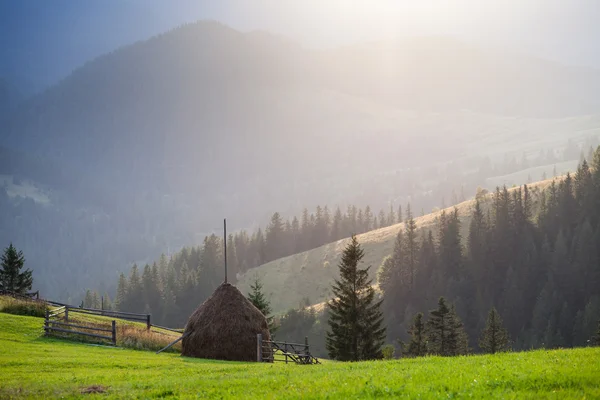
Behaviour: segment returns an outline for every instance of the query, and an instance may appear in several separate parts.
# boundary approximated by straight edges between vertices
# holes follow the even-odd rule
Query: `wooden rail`
[[[116,346],[116,320],[111,320],[111,329],[102,328],[68,323],[50,319],[62,313],[58,313],[51,314],[49,310],[46,310],[44,326],[45,335],[49,336],[54,332],[58,332],[79,335],[100,339],[109,340]],[[112,336],[101,335],[93,333],[79,331],[72,329],[64,329],[67,328],[83,329],[87,331],[104,332],[110,332]],[[69,308],[65,307],[64,312],[66,313]]]
[[[260,362],[286,362],[284,363],[293,362],[299,364],[320,364],[317,358],[311,355],[307,336],[304,344],[262,340],[262,334],[257,334],[257,361]],[[282,359],[275,356],[284,357]]]

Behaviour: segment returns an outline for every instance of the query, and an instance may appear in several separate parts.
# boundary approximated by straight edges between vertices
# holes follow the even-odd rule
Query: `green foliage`
[[[438,302],[438,308],[430,311],[430,316],[426,325],[428,353],[436,355],[449,356],[463,355],[469,353],[468,340],[463,325],[455,311],[454,306],[448,307],[445,299],[441,297]]]
[[[480,348],[484,349],[484,352],[493,354],[497,352],[505,351],[509,349],[509,340],[508,333],[503,326],[503,322],[500,316],[497,312],[495,308],[492,308],[489,313],[485,328],[482,333],[479,343]]]
[[[25,261],[22,251],[18,251],[11,242],[0,258],[0,290],[4,290],[15,293],[23,294],[30,290],[33,282],[32,271],[28,269],[20,272],[23,269]]]
[[[248,298],[256,308],[258,308],[265,317],[267,321],[271,335],[274,335],[278,327],[275,325],[273,316],[271,314],[271,310],[270,303],[267,299],[262,290],[263,286],[257,275],[254,282],[254,284],[250,286],[252,291],[248,294]]]
[[[427,334],[425,324],[422,313],[417,313],[414,317],[412,325],[408,331],[410,335],[410,342],[407,344],[403,344],[404,351],[404,355],[411,357],[416,357],[425,356],[427,353]]]
[[[385,337],[385,328],[383,322],[383,316],[380,308],[382,301],[375,301],[375,292],[368,277],[368,267],[364,269],[358,268],[364,253],[354,235],[352,239],[345,249],[339,266],[340,272],[340,279],[335,281],[332,290],[335,297],[329,304],[329,324],[330,330],[327,334],[326,343],[330,357],[342,361],[355,361],[382,358],[381,350]]]
[[[324,361],[322,365],[307,366],[229,362],[185,358],[176,353],[160,353],[90,345],[40,337],[41,320],[37,318],[0,314],[0,364],[2,368],[2,384],[0,388],[0,398],[81,398],[83,389],[96,385],[103,387],[107,393],[92,396],[112,399],[133,398],[197,398],[199,393],[208,398],[243,399],[281,398],[293,399],[403,398],[548,398],[575,399],[599,397],[600,349],[594,348],[516,353],[453,358],[430,357],[426,358],[363,362],[350,364]]]
[[[394,345],[390,344],[386,344],[381,348],[382,356],[384,360],[390,360],[394,359],[395,349]]]

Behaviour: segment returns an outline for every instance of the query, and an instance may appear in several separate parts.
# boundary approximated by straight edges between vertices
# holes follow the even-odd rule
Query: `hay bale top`
[[[185,356],[225,360],[250,361],[256,361],[256,337],[260,332],[265,340],[270,340],[270,335],[266,318],[236,287],[228,283],[222,283],[205,302],[200,305],[190,317],[185,328],[184,335],[189,334],[182,340],[182,355]]]

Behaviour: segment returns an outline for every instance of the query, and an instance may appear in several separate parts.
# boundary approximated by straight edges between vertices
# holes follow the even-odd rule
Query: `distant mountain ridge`
[[[400,192],[412,197],[413,183],[399,183],[398,172],[431,164],[442,165],[483,151],[499,158],[507,151],[521,151],[518,142],[523,137],[535,137],[534,148],[541,142],[598,132],[600,118],[591,114],[600,109],[600,72],[592,69],[577,69],[519,56],[509,59],[450,39],[424,38],[397,43],[360,45],[333,50],[312,50],[265,32],[244,34],[216,22],[197,22],[116,50],[86,63],[62,81],[21,104],[0,132],[0,145],[58,165],[61,178],[47,177],[37,181],[53,190],[52,203],[77,221],[77,233],[70,225],[55,227],[65,217],[38,217],[50,226],[42,238],[30,239],[37,223],[21,224],[15,218],[22,211],[6,211],[11,230],[0,232],[0,238],[7,241],[16,236],[39,269],[58,274],[67,263],[70,271],[94,270],[94,279],[85,274],[68,284],[80,287],[119,271],[135,261],[152,259],[169,247],[201,242],[201,235],[216,229],[224,215],[242,228],[262,223],[273,210],[298,212],[302,207],[319,204],[387,202]],[[76,249],[94,256],[69,253],[69,234],[81,239]],[[50,245],[56,234],[55,228],[64,234],[64,242]],[[57,258],[49,262],[43,256],[52,247]],[[380,190],[382,180],[389,179],[390,190]],[[507,146],[488,146],[490,138]],[[100,229],[98,215],[104,216]],[[97,240],[100,231],[105,240]]]

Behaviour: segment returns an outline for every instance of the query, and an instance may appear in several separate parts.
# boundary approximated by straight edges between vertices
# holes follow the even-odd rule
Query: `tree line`
[[[456,304],[456,312],[463,317],[465,330],[471,347],[476,346],[475,340],[486,324],[486,313],[494,307],[503,318],[515,349],[584,346],[592,336],[600,315],[600,151],[595,152],[591,169],[584,159],[574,176],[568,175],[559,182],[555,181],[540,195],[535,206],[539,211],[537,216],[533,216],[534,200],[528,186],[511,190],[498,188],[490,200],[476,199],[471,215],[465,247],[463,243],[460,217],[457,210],[441,214],[437,231],[419,235],[413,217],[408,214],[405,228],[398,233],[392,254],[383,262],[377,278],[384,297],[383,307],[388,327],[388,339],[403,338],[414,328],[414,319],[419,310],[431,309],[441,295]]]
[[[477,198],[472,210],[466,243],[464,247],[458,210],[441,213],[437,232],[419,233],[409,208],[404,229],[399,231],[392,254],[384,260],[377,277],[383,295],[378,299],[368,278],[368,267],[360,269],[359,263],[364,254],[354,235],[344,252],[340,264],[340,277],[332,286],[334,297],[328,304],[326,322],[325,340],[328,357],[346,361],[382,358],[386,333],[388,341],[398,340],[403,356],[414,357],[428,355],[450,356],[468,354],[474,350],[491,353],[513,349],[572,347],[600,343],[600,148],[594,155],[591,170],[584,158],[573,177],[569,174],[559,182],[555,181],[535,199],[527,185],[511,190],[498,188],[489,201],[484,197]],[[307,308],[294,313],[304,317],[295,320],[309,324],[312,331],[325,321],[314,317]],[[424,319],[423,309],[430,309],[428,321]]]

